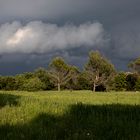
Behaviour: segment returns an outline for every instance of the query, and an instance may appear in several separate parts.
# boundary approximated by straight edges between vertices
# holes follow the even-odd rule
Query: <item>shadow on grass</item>
[[[69,109],[64,115],[60,116],[51,115],[43,113],[39,115],[28,123],[26,124],[18,124],[14,126],[11,126],[7,124],[2,126],[0,126],[0,139],[3,140],[39,140],[123,140],[139,140],[140,138],[140,106],[120,105],[88,105],[78,104],[76,105],[72,105]]]
[[[9,94],[0,94],[0,108],[1,108],[7,105],[12,106],[17,106],[19,102],[18,101],[20,97],[20,96],[13,95]]]

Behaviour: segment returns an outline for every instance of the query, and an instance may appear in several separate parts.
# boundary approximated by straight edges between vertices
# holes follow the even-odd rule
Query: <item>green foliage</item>
[[[31,72],[27,72],[23,73],[23,75],[25,79],[29,79],[34,77],[34,74]]]
[[[91,51],[89,54],[89,58],[88,62],[85,67],[85,70],[88,70],[94,72],[96,74],[97,71],[99,74],[99,76],[102,75],[108,76],[113,72],[115,71],[114,66],[104,57],[97,51],[93,52],[95,51]]]
[[[104,57],[97,51],[93,52],[95,51],[91,51],[89,54],[89,59],[85,67],[85,72],[87,76],[87,79],[90,81],[91,85],[92,86],[94,91],[95,91],[97,86],[101,85],[105,85],[106,81],[107,81],[109,76],[116,71],[115,70],[115,69],[113,65]]]
[[[53,59],[49,65],[49,72],[52,80],[55,86],[57,86],[59,92],[61,90],[61,86],[65,84],[70,80],[70,76],[71,72],[70,73],[71,67],[67,64],[66,63],[61,57],[57,57]]]
[[[3,90],[27,90],[29,91],[34,90],[32,91],[37,90],[49,90],[54,88],[54,86],[51,82],[51,80],[48,73],[45,69],[41,68],[40,68],[38,69],[33,73],[29,72],[28,72],[21,74],[19,74],[15,76],[0,76],[0,89]]]
[[[127,86],[126,75],[126,74],[122,72],[118,74],[117,75],[114,80],[114,87],[116,91],[125,91]]]
[[[80,90],[91,90],[92,89],[91,84],[87,77],[87,74],[85,72],[81,73],[78,77],[78,85],[77,85]]]
[[[50,90],[54,88],[54,84],[51,82],[51,78],[50,78],[49,74],[46,69],[42,68],[39,68],[35,70],[34,75],[34,76],[39,78],[40,80],[44,85],[44,90]]]
[[[69,71],[68,80],[66,84],[66,88],[70,89],[71,90],[75,90],[79,89],[78,86],[78,78],[80,74],[80,73],[79,69],[75,66],[69,66]]]
[[[15,90],[15,78],[12,76],[8,76],[2,77],[1,75],[0,80],[0,89],[7,90]]]
[[[136,84],[138,79],[138,75],[134,73],[135,74],[129,74],[126,76],[126,80],[127,84],[126,82],[127,86],[126,87],[127,91],[134,91],[135,89]]]
[[[89,54],[89,58],[85,66],[83,71],[81,71],[75,66],[67,64],[63,58],[59,57],[55,57],[50,63],[47,69],[43,68],[39,68],[37,69],[33,72],[27,72],[13,76],[0,76],[0,90],[26,90],[30,91],[43,90],[54,90],[57,88],[59,92],[61,89],[76,90],[83,90],[104,91],[109,91],[113,90],[120,91],[132,91],[139,90],[140,65],[140,58],[138,58],[130,63],[129,66],[130,67],[135,71],[133,72],[129,72],[117,73],[115,69],[113,64],[107,59],[103,56],[97,51],[91,51]]]
[[[136,82],[135,86],[135,90],[138,91],[140,91],[140,77],[139,77]]]
[[[135,73],[125,72],[127,73],[122,72],[120,73],[118,73],[114,78],[110,79],[109,84],[109,86],[110,90],[123,91],[133,91],[138,90],[138,83],[139,75]]]
[[[39,78],[35,77],[33,78],[29,78],[31,79],[26,80],[22,86],[22,89],[28,91],[36,91],[43,90],[45,85],[43,84],[45,83],[41,82],[41,80]]]
[[[18,90],[23,90],[23,85],[27,79],[25,78],[24,74],[19,74],[21,75],[16,75],[15,78],[15,89]]]
[[[49,66],[51,70],[57,72],[61,72],[62,70],[62,73],[69,70],[69,68],[67,64],[65,63],[64,59],[60,57],[55,57],[57,58],[54,58],[51,62]]]
[[[135,59],[135,60],[130,62],[128,65],[128,67],[135,71],[136,73],[137,71],[140,75],[140,58],[139,58]]]

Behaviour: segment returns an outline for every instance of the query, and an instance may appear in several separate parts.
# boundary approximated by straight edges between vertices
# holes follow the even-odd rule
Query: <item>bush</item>
[[[35,70],[34,75],[34,76],[39,78],[42,83],[44,83],[44,90],[49,90],[54,89],[54,85],[51,81],[51,79],[47,71],[43,68],[39,68]]]
[[[140,91],[140,78],[139,78],[136,83],[135,85],[135,89],[136,91]]]
[[[136,84],[138,79],[138,75],[136,74],[129,74],[126,76],[127,88],[126,86],[127,91],[134,91],[135,89]]]
[[[126,78],[126,74],[124,73],[119,73],[114,79],[114,89],[117,91],[126,91],[127,83]]]
[[[45,83],[41,82],[41,80],[39,78],[35,77],[30,79],[29,79],[25,81],[26,82],[22,85],[22,89],[28,91],[36,91],[43,90],[45,85],[43,84]]]
[[[6,76],[4,77],[0,77],[0,89],[5,90],[15,90],[15,78],[11,76]]]

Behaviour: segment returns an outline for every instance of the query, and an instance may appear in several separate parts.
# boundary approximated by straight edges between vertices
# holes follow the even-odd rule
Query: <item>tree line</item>
[[[113,64],[98,51],[91,51],[89,54],[88,60],[84,67],[85,68],[81,71],[75,66],[67,64],[63,58],[59,57],[57,57],[53,58],[49,65],[47,69],[43,68],[39,68],[37,69],[33,72],[28,72],[20,74],[18,74],[14,76],[0,76],[0,90],[22,90],[29,91],[50,90],[58,90],[58,91],[67,89],[72,91],[73,90],[82,90],[103,91],[140,91],[140,58],[135,59],[134,61],[130,62],[128,66],[131,70],[130,72],[117,72]]]

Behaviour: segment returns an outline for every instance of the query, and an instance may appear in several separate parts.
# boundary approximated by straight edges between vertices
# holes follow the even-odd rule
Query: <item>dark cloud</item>
[[[139,9],[140,1],[138,0],[117,0],[119,1],[113,0],[104,0],[106,1],[100,0],[23,0],[0,0],[0,15],[2,23],[4,19],[9,21],[10,20],[24,19],[25,21],[32,20],[36,20],[41,19],[45,20],[58,21],[64,19],[65,19],[67,23],[68,20],[73,22],[74,18],[76,22],[81,21],[85,22],[85,20],[101,20],[101,22],[106,23],[118,23],[134,18],[139,18],[140,7]]]
[[[140,56],[140,19],[139,15],[140,11],[139,4],[140,6],[140,0],[74,0],[0,0],[0,22],[1,26],[0,31],[0,58],[1,74],[10,74],[33,70],[35,68],[39,66],[47,66],[51,58],[55,56],[60,55],[66,58],[69,62],[81,67],[85,63],[87,59],[88,51],[98,49],[117,66],[117,69],[122,70],[127,70],[127,65],[129,61],[139,56]],[[68,35],[73,27],[78,27],[82,24],[88,23],[87,22],[93,23],[98,23],[98,25],[102,25],[97,29],[100,29],[98,33],[101,35],[100,37],[102,43],[94,43],[90,44],[88,38],[90,38],[89,36],[86,38],[84,43],[80,41],[78,43],[69,43],[75,40],[71,38],[68,42],[67,38],[70,38]],[[33,30],[34,32],[38,32],[40,36],[33,41],[31,36],[26,36],[32,40],[29,43],[27,39],[23,41],[25,45],[16,46],[13,48],[6,48],[6,39],[13,39],[19,32],[23,31],[29,31],[25,30],[28,27],[32,27],[33,23],[35,24]],[[47,32],[46,25],[48,28],[48,24],[55,25],[60,32],[65,36],[67,36],[64,40],[65,42],[60,41],[63,37],[59,36],[59,41],[55,40],[56,41],[55,45],[52,43],[55,49],[51,45],[49,52],[44,49],[40,49],[36,48],[36,44],[40,45],[39,48],[42,48],[47,46],[42,36],[47,36],[44,32],[44,27]],[[72,28],[68,32],[63,32],[65,24],[69,25],[73,24]],[[44,21],[40,24],[32,21]],[[56,32],[54,32],[54,35],[51,31],[51,34],[53,37]],[[5,29],[1,27],[5,25]],[[92,35],[91,39],[94,40]],[[77,37],[79,34],[77,31]],[[18,21],[20,22],[13,22]]]

